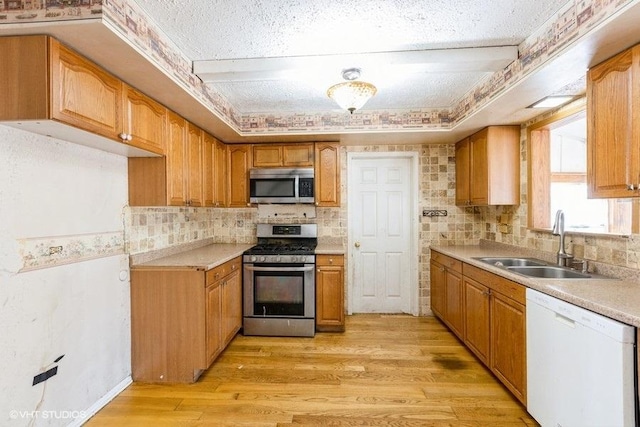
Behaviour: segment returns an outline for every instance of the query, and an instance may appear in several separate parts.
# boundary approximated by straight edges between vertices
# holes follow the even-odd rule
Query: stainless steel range
[[[317,244],[317,224],[258,224],[257,230],[258,244],[243,254],[243,289],[244,293],[243,318],[243,330],[245,335],[276,336],[297,336],[312,337],[315,333],[315,248]]]

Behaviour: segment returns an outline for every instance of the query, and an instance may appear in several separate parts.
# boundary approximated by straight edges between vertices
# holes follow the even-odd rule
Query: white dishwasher
[[[527,289],[526,323],[527,343],[527,411],[544,427],[623,427],[636,425],[635,358],[635,328],[589,311],[531,289]]]

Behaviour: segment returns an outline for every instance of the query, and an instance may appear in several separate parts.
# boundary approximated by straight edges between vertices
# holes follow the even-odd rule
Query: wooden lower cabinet
[[[490,345],[491,330],[490,327],[490,295],[489,288],[474,280],[464,276],[464,313],[465,333],[464,342],[476,355],[485,365],[489,365]]]
[[[242,324],[241,303],[241,258],[239,257],[210,270],[159,268],[131,268],[131,281],[132,376],[134,381],[145,382],[174,382],[191,383],[196,381],[235,336]]]
[[[520,402],[526,405],[526,303],[524,286],[487,271],[432,251],[431,270],[431,308],[435,315],[441,319],[514,395]],[[456,263],[460,263],[462,272],[457,276]],[[462,326],[457,323],[461,318]]]
[[[344,300],[344,255],[316,255],[316,331],[344,331],[345,327]]]
[[[461,339],[463,339],[464,333],[463,301],[462,274],[462,263],[459,261],[436,252],[432,251],[431,266],[431,308],[438,317],[445,322],[454,333]]]
[[[503,383],[522,403],[526,405],[526,338],[525,334],[526,322],[526,316],[525,305],[510,299],[495,291],[491,297],[491,350],[490,367],[492,371]]]

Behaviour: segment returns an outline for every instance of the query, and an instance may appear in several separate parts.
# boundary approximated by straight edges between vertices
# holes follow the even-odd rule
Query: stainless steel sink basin
[[[547,265],[544,261],[533,258],[511,257],[481,257],[477,258],[474,258],[482,262],[496,266],[502,267],[521,266],[543,266]]]
[[[548,266],[514,266],[506,267],[509,271],[531,277],[544,278],[567,279],[585,279],[593,277],[589,274],[580,272],[561,267],[546,265]]]

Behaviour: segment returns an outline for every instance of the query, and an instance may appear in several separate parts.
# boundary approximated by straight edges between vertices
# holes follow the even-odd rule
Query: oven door
[[[279,318],[315,318],[315,264],[244,264],[244,317]]]

